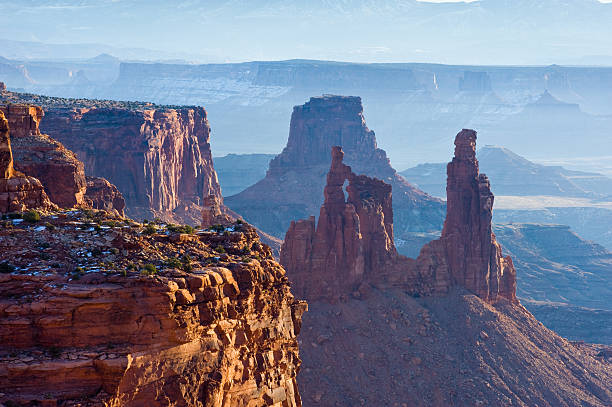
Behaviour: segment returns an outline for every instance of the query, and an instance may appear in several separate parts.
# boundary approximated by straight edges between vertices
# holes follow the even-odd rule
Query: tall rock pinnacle
[[[476,131],[463,129],[455,138],[455,156],[447,168],[447,215],[441,239],[446,248],[449,269],[454,284],[461,285],[474,292],[484,299],[494,298],[499,295],[515,300],[515,271],[510,258],[501,256],[501,248],[497,243],[491,227],[494,198],[490,188],[489,180],[485,174],[479,174],[478,162],[476,158]]]
[[[380,180],[361,175],[355,175],[342,161],[344,152],[338,147],[332,148],[332,162],[325,189],[325,198],[315,230],[315,218],[291,223],[281,251],[281,262],[294,282],[296,293],[310,300],[335,300],[344,295],[357,293],[369,285],[379,287],[397,286],[417,295],[445,294],[453,287],[463,287],[488,302],[494,303],[503,298],[516,303],[516,274],[511,258],[502,256],[501,246],[496,242],[491,226],[493,198],[487,176],[479,173],[475,153],[476,131],[464,130],[457,135],[455,156],[448,166],[448,210],[442,237],[424,246],[417,260],[398,255],[393,242],[393,218],[391,186]],[[348,179],[347,200],[342,187]]]

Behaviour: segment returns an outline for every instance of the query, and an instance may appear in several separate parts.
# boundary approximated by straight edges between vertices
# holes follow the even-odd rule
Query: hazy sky
[[[171,2],[159,0],[0,0],[1,18],[0,39],[65,44],[95,43],[105,45],[82,50],[84,58],[104,51],[125,59],[184,59],[197,62],[213,62],[293,59],[298,58],[369,62],[436,62],[454,64],[601,64],[612,59],[612,5],[590,0],[483,0],[469,3],[434,0],[417,2],[409,0],[175,0]],[[0,56],[20,57],[75,56],[75,50],[55,49],[49,51],[1,43]],[[142,48],[156,52],[125,51],[125,48]]]

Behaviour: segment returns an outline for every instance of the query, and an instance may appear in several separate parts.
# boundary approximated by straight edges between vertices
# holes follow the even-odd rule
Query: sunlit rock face
[[[221,230],[203,230],[195,234],[182,234],[158,224],[141,225],[128,220],[130,227],[123,227],[125,220],[104,211],[75,211],[44,213],[40,222],[44,228],[22,222],[0,230],[0,404],[31,406],[159,406],[178,405],[187,407],[256,406],[301,406],[296,377],[300,367],[297,338],[307,303],[293,299],[284,269],[275,261],[269,248],[261,243],[254,228],[244,223],[231,224]],[[92,220],[92,216],[105,226],[98,231],[85,231],[75,226]],[[45,254],[34,261],[31,256],[32,242],[37,242]]]
[[[21,212],[27,209],[41,208],[46,209],[51,207],[52,205],[47,196],[40,181],[35,178],[27,176],[20,172],[15,170],[10,137],[9,123],[1,109],[0,111],[0,213],[17,212]]]

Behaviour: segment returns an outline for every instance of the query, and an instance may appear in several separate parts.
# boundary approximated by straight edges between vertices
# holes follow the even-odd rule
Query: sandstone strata
[[[487,302],[495,302],[502,298],[516,303],[516,273],[511,259],[503,256],[491,228],[493,197],[487,177],[479,172],[475,153],[476,131],[464,130],[457,135],[455,157],[448,167],[448,192],[447,215],[441,238],[426,245],[416,260],[398,255],[394,243],[391,186],[379,180],[355,175],[350,168],[342,163],[343,154],[339,146],[332,149],[332,162],[325,189],[325,201],[321,209],[316,229],[314,218],[291,223],[281,250],[281,261],[295,282],[295,290],[307,299],[322,299],[335,300],[344,295],[359,295],[366,286],[387,287],[401,287],[414,294],[425,295],[449,292],[452,287],[460,286],[474,293]],[[347,201],[342,187],[347,180]]]
[[[414,233],[440,230],[444,216],[444,207],[442,202],[413,187],[392,168],[384,150],[377,148],[375,133],[366,126],[361,99],[357,97],[325,96],[311,98],[309,102],[294,108],[292,115],[288,142],[282,153],[272,160],[265,178],[239,194],[226,198],[226,204],[262,230],[278,237],[282,237],[293,220],[305,218],[317,214],[324,198],[322,193],[326,183],[325,176],[330,165],[329,151],[333,146],[340,145],[345,153],[345,160],[355,172],[380,179],[392,186],[396,233],[400,236],[406,236]]]
[[[296,377],[300,365],[297,338],[306,304],[293,298],[283,268],[272,258],[270,250],[259,242],[256,231],[246,224],[234,224],[222,230],[202,230],[195,234],[177,233],[172,225],[158,224],[141,225],[119,218],[112,218],[102,211],[70,211],[42,218],[46,228],[22,223],[0,228],[0,259],[4,273],[0,275],[0,404],[10,405],[79,406],[301,406]],[[97,231],[82,225],[95,222],[104,226]]]
[[[104,178],[86,176],[87,186],[85,200],[88,206],[94,209],[100,209],[109,212],[114,212],[120,216],[124,216],[125,200],[123,196],[119,191],[116,186],[112,184]]]
[[[116,186],[125,197],[128,215],[138,218],[150,218],[157,217],[182,223],[200,224],[203,197],[213,196],[221,197],[220,187],[214,170],[209,142],[210,128],[205,110],[199,107],[174,109],[170,108],[143,107],[133,108],[126,107],[100,108],[93,106],[81,108],[49,107],[42,126],[44,130],[71,149],[84,163],[87,174],[106,178]]]
[[[27,209],[40,208],[47,209],[52,206],[39,180],[35,178],[26,176],[14,168],[14,164],[12,152],[9,125],[2,111],[0,109],[0,213],[15,212],[20,212]]]
[[[44,114],[42,109],[38,106],[15,104],[0,106],[0,111],[3,111],[8,120],[11,131],[12,144],[16,169],[41,181],[51,201],[61,207],[81,206],[85,204],[84,197],[87,185],[83,165],[72,152],[68,150],[60,143],[39,131],[39,124]]]

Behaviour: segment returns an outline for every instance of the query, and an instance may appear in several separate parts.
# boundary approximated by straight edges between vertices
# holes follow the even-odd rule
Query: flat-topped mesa
[[[281,250],[281,263],[288,271],[297,294],[312,300],[336,300],[342,296],[358,292],[364,282],[371,278],[375,281],[377,271],[393,265],[397,256],[393,242],[391,186],[379,180],[361,175],[355,175],[348,166],[342,162],[344,154],[341,147],[332,147],[332,162],[325,189],[325,200],[320,210],[320,216],[315,230],[315,217],[291,223]],[[343,186],[348,179],[348,198],[346,201]]]
[[[15,159],[15,169],[40,180],[53,203],[66,208],[85,205],[84,197],[87,186],[83,165],[72,152],[68,150],[59,142],[40,132],[39,124],[44,114],[42,107],[22,104],[8,104],[0,107],[0,111],[4,113],[11,129],[12,148]]]
[[[342,163],[343,154],[339,146],[332,149],[332,162],[325,189],[325,199],[316,229],[314,218],[291,223],[281,250],[281,264],[286,268],[298,294],[310,301],[334,301],[343,296],[362,292],[369,286],[381,288],[395,286],[417,295],[446,294],[454,287],[463,287],[487,302],[494,303],[503,298],[516,303],[516,273],[510,257],[503,257],[500,245],[496,241],[491,226],[493,199],[488,178],[479,172],[475,153],[476,131],[464,130],[457,135],[455,157],[448,167],[448,211],[441,238],[424,245],[417,260],[398,255],[394,244],[393,217],[391,186],[380,180],[352,173],[351,168]],[[347,179],[348,198],[346,202],[342,186]]]
[[[457,136],[455,142],[455,156],[447,168],[447,215],[441,239],[446,249],[447,262],[453,283],[462,286],[474,292],[484,299],[493,301],[499,296],[515,301],[516,272],[509,257],[503,258],[491,226],[494,196],[490,188],[490,182],[485,174],[479,174],[478,162],[476,158],[476,131],[463,129]]]
[[[17,212],[21,212],[27,209],[40,208],[46,209],[53,207],[47,196],[40,181],[35,178],[26,176],[20,172],[14,169],[13,159],[8,121],[5,117],[4,113],[0,109],[0,213]]]
[[[278,237],[283,237],[292,220],[305,218],[317,214],[324,200],[325,175],[330,167],[330,149],[334,146],[342,146],[345,163],[351,166],[355,173],[377,178],[393,186],[396,224],[395,231],[401,237],[408,237],[415,233],[438,231],[442,226],[444,214],[442,201],[427,195],[412,186],[393,169],[384,150],[378,148],[375,133],[366,126],[361,97],[325,95],[311,98],[308,102],[293,109],[287,145],[280,154],[271,161],[266,177],[238,194],[226,198],[225,202],[232,210],[243,215],[245,219],[264,231]]]
[[[329,165],[329,147],[338,145],[342,146],[347,156],[347,161],[354,162],[361,158],[372,155],[377,149],[375,133],[366,126],[361,98],[354,96],[345,96],[326,95],[319,97],[312,97],[306,104],[294,107],[290,125],[290,130],[288,142],[282,153],[270,162],[270,171],[274,172],[284,167],[314,166],[318,164]]]

